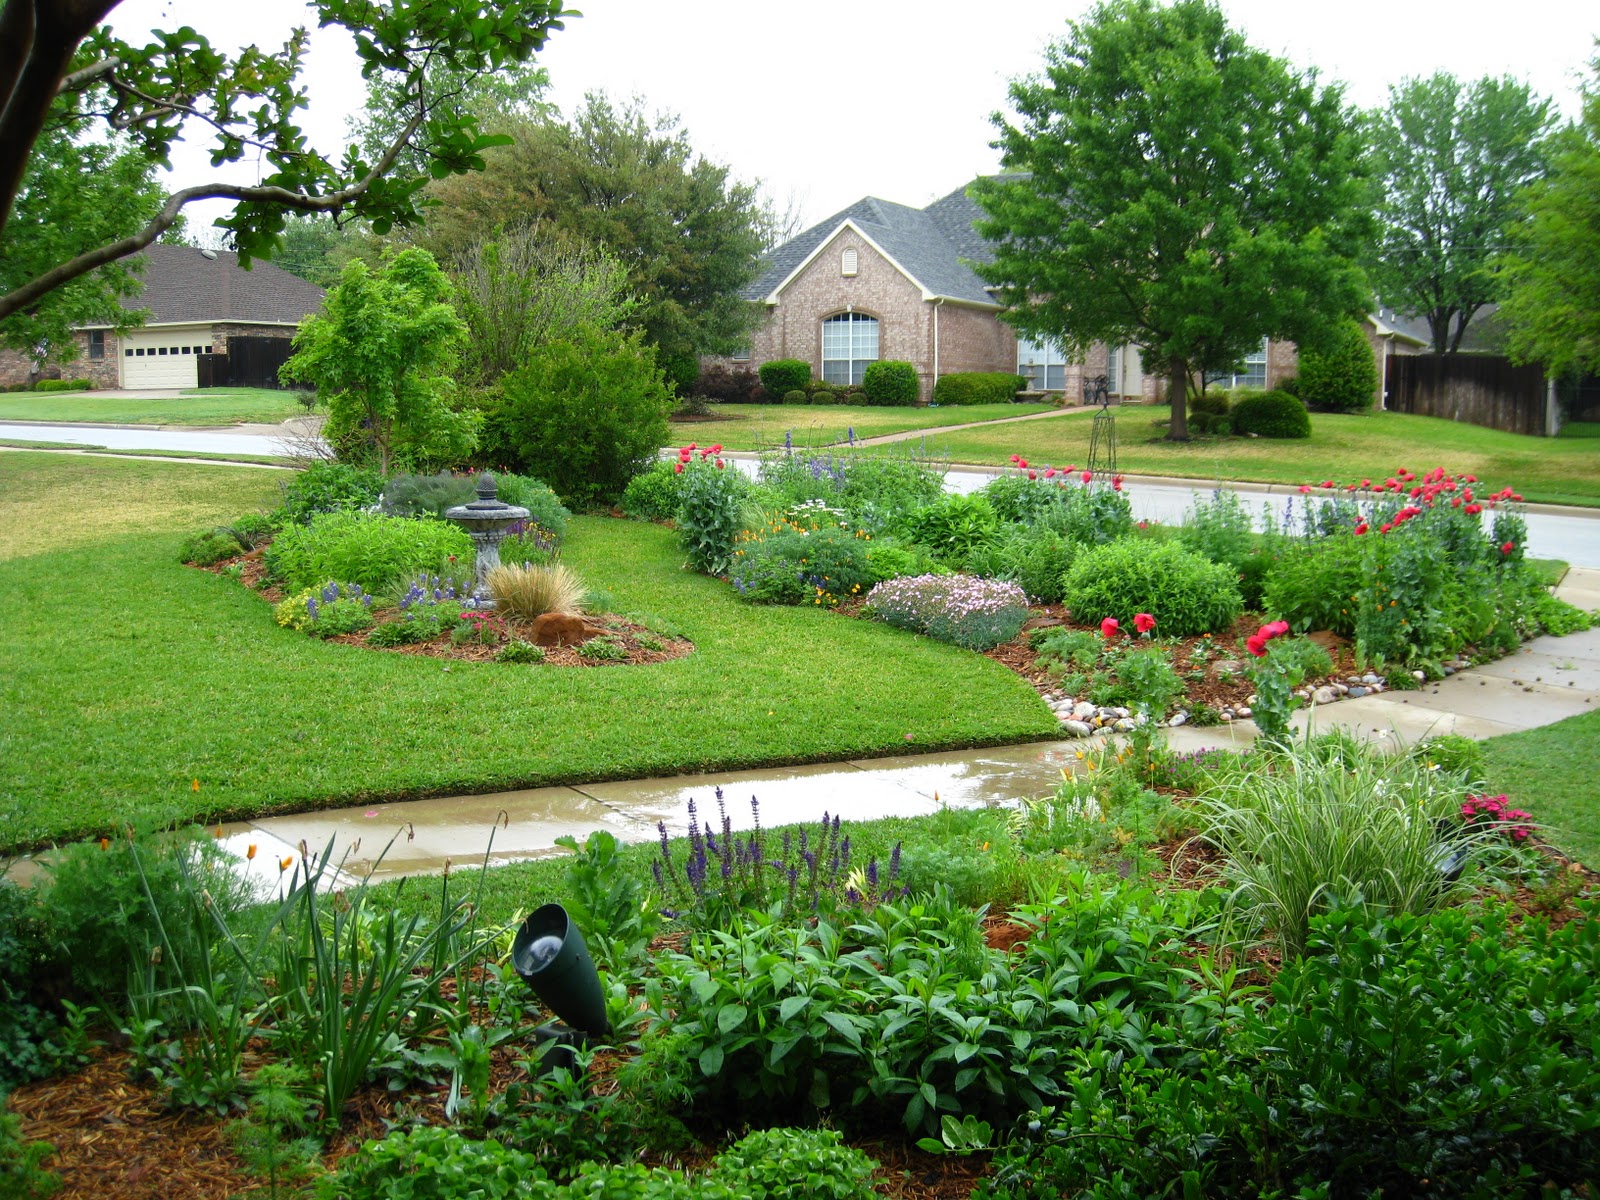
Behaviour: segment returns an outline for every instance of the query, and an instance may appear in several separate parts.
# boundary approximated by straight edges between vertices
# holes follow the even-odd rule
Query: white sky
[[[986,4],[940,0],[704,0],[680,5],[654,0],[567,0],[585,13],[552,36],[539,60],[551,75],[554,101],[569,112],[590,88],[643,97],[651,109],[676,112],[696,149],[746,181],[758,181],[780,208],[796,207],[809,225],[868,194],[918,207],[999,166],[989,114],[1006,106],[1006,82],[1039,69],[1044,45],[1090,8],[1089,0],[991,0]],[[1253,44],[1345,84],[1350,101],[1365,107],[1381,105],[1391,83],[1445,69],[1464,79],[1509,74],[1530,83],[1569,117],[1577,117],[1600,29],[1600,6],[1589,0],[1221,0],[1222,7]],[[217,44],[277,46],[309,11],[294,0],[124,0],[110,20],[129,39],[151,28],[189,23]],[[347,37],[314,31],[308,75],[310,106],[302,115],[315,143],[327,153],[342,144],[346,116],[360,107],[365,93]],[[186,186],[217,178],[202,153],[178,148],[172,186]],[[198,235],[214,215],[192,207],[190,229]],[[241,166],[228,178],[248,182],[254,170]]]

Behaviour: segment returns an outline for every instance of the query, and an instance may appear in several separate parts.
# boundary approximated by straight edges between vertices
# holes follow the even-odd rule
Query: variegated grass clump
[[[1311,916],[1339,907],[1359,907],[1376,914],[1425,913],[1465,898],[1473,889],[1468,866],[1502,849],[1487,831],[1461,819],[1462,805],[1468,789],[1463,778],[1407,756],[1388,756],[1370,751],[1330,754],[1313,739],[1275,756],[1271,768],[1223,781],[1194,802],[1202,819],[1199,839],[1213,844],[1225,857],[1232,904],[1257,928],[1273,929],[1286,957],[1303,952]]]
[[[557,564],[503,564],[489,571],[486,582],[491,594],[501,611],[522,619],[531,620],[550,612],[575,613],[581,611],[587,589],[576,573],[566,566]]]

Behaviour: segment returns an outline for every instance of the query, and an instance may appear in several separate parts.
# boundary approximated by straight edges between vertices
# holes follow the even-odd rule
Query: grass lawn
[[[293,392],[251,388],[216,388],[190,391],[174,397],[155,399],[136,399],[101,395],[94,392],[70,393],[0,393],[0,421],[13,420],[131,424],[223,426],[241,423],[278,423],[305,412]]]
[[[732,450],[754,450],[782,444],[787,431],[797,447],[817,447],[846,442],[852,429],[857,439],[949,425],[996,420],[1052,410],[1054,405],[1009,403],[966,406],[922,407],[830,406],[719,404],[710,406],[719,419],[671,423],[675,447],[694,442],[702,446],[719,443]]]
[[[1358,415],[1312,414],[1312,437],[1302,440],[1197,438],[1186,444],[1162,442],[1155,423],[1165,429],[1165,409],[1136,407],[1117,410],[1118,466],[1127,473],[1215,480],[1298,484],[1332,477],[1341,482],[1384,478],[1403,465],[1419,475],[1437,465],[1450,472],[1476,474],[1492,488],[1510,485],[1530,501],[1600,507],[1600,473],[1593,440],[1549,439],[1510,434],[1436,418],[1394,413]],[[1084,464],[1088,456],[1092,414],[1082,413],[1054,420],[962,431],[930,439],[929,452],[959,463],[1002,465],[1016,452],[1039,464]]]
[[[685,659],[652,667],[573,669],[456,663],[328,645],[276,626],[267,605],[232,582],[176,563],[176,545],[186,533],[270,503],[278,478],[267,472],[20,453],[0,455],[0,594],[7,598],[0,649],[0,848],[93,834],[130,820],[226,817],[400,798],[1009,742],[1052,735],[1056,725],[1036,692],[1005,668],[977,655],[877,624],[809,610],[744,605],[724,584],[685,571],[673,533],[653,525],[600,518],[575,519],[563,557],[591,585],[611,592],[617,611],[657,615],[691,637],[698,649]]]
[[[1487,777],[1495,792],[1503,791],[1545,826],[1545,837],[1568,855],[1600,871],[1600,803],[1594,783],[1600,775],[1600,711],[1584,713],[1549,726],[1488,739],[1483,745],[1488,759]]]
[[[1600,422],[1567,422],[1561,426],[1557,436],[1564,438],[1600,438]]]
[[[157,456],[166,458],[228,463],[246,463],[273,466],[290,466],[294,460],[283,456],[244,454],[230,454],[195,451],[153,449],[123,449],[93,448],[92,453],[110,456]]]

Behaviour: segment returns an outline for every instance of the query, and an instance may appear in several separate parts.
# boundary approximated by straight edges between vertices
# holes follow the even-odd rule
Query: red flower
[[[1287,634],[1290,628],[1288,622],[1280,620],[1262,626],[1259,632],[1269,640]]]
[[[1391,531],[1394,527],[1393,523],[1386,523],[1380,526],[1380,533],[1385,534]]]
[[[1028,464],[1027,460],[1024,458],[1018,458],[1017,462],[1018,468],[1027,468]]]
[[[1123,480],[1122,476],[1118,475],[1113,477],[1112,484],[1113,490],[1120,492],[1123,486]]]
[[[1482,510],[1482,506],[1478,504],[1474,503],[1466,506],[1464,510],[1468,515],[1478,515]]]
[[[675,466],[675,473],[681,474],[684,468],[684,463],[681,459]]]
[[[1019,462],[1019,455],[1014,453],[1009,456],[1009,461],[1014,465]]]
[[[1471,474],[1465,474],[1462,478],[1468,483],[1475,483],[1479,481],[1476,476]]]
[[[1357,535],[1362,535],[1368,532],[1368,523],[1362,520],[1354,529],[1354,533]]]
[[[1081,474],[1081,481],[1086,484],[1092,480],[1092,472],[1086,469]]]
[[[691,442],[684,449],[687,451],[692,452],[698,448],[697,443]]]
[[[1108,617],[1101,621],[1101,632],[1104,638],[1110,639],[1118,633],[1120,627],[1117,619]]]
[[[1503,555],[1510,555],[1515,548],[1515,543],[1511,541],[1507,541],[1501,545],[1500,550]]]
[[[1076,470],[1075,464],[1069,464],[1063,469],[1063,473],[1070,473]]]
[[[1335,485],[1334,481],[1330,480],[1326,480],[1320,485],[1325,489],[1332,489]]]
[[[1135,614],[1134,621],[1136,629],[1139,633],[1147,633],[1155,627],[1156,621],[1154,617],[1150,614],[1142,612]]]
[[[720,470],[725,469],[725,463],[722,458],[718,457],[715,461],[716,468]]]
[[[1266,654],[1265,645],[1265,640],[1258,634],[1249,637],[1246,641],[1246,647],[1249,653],[1255,657],[1262,657]]]
[[[1044,477],[1046,480],[1053,478],[1056,473],[1055,469],[1048,466],[1044,472]]]
[[[1312,490],[1310,485],[1301,484],[1298,489],[1301,494],[1307,494]]]
[[[723,446],[720,444],[716,444],[711,447],[713,453],[718,454],[722,453]]]
[[[1371,479],[1363,479],[1360,485],[1362,489],[1371,489]]]
[[[1027,473],[1027,477],[1031,480],[1037,480],[1038,476],[1037,472],[1030,469]]]

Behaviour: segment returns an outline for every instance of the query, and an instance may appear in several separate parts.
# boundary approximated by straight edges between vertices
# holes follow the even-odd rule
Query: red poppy
[[[1246,647],[1249,653],[1255,657],[1261,657],[1265,655],[1265,640],[1258,634],[1249,637],[1246,641]]]
[[[1019,455],[1014,453],[1009,456],[1009,461],[1014,464],[1017,464],[1019,461]]]
[[[725,461],[719,457],[715,461],[716,467],[720,470],[725,469]]]
[[[1312,490],[1310,485],[1303,485],[1305,484],[1299,486],[1299,492],[1302,494],[1307,494]]]
[[[1027,473],[1027,477],[1031,480],[1037,480],[1038,476],[1037,472],[1030,469]]]
[[[1092,480],[1092,472],[1086,469],[1081,474],[1081,481],[1086,484]]]
[[[1147,633],[1155,627],[1156,621],[1154,617],[1150,614],[1142,612],[1135,614],[1134,621],[1136,629],[1139,633]]]
[[[1289,632],[1289,624],[1285,621],[1280,620],[1263,625],[1260,631],[1269,640],[1273,638],[1285,635]]]
[[[675,473],[681,474],[684,468],[684,462],[680,460],[675,466]]]
[[[1511,541],[1504,542],[1500,547],[1502,555],[1510,555],[1515,547],[1515,543]]]
[[[1053,478],[1056,473],[1055,468],[1047,467],[1044,472],[1044,477],[1046,480]]]
[[[1027,460],[1024,458],[1020,458],[1016,461],[1019,468],[1027,468],[1028,464]]]
[[[1120,627],[1118,619],[1108,617],[1103,619],[1100,626],[1103,637],[1109,639],[1113,637],[1118,633]]]
[[[716,444],[711,447],[713,453],[718,454],[722,453],[723,446],[720,444]]]
[[[1357,535],[1362,535],[1369,531],[1367,522],[1363,521],[1358,524],[1354,529],[1354,533]]]

